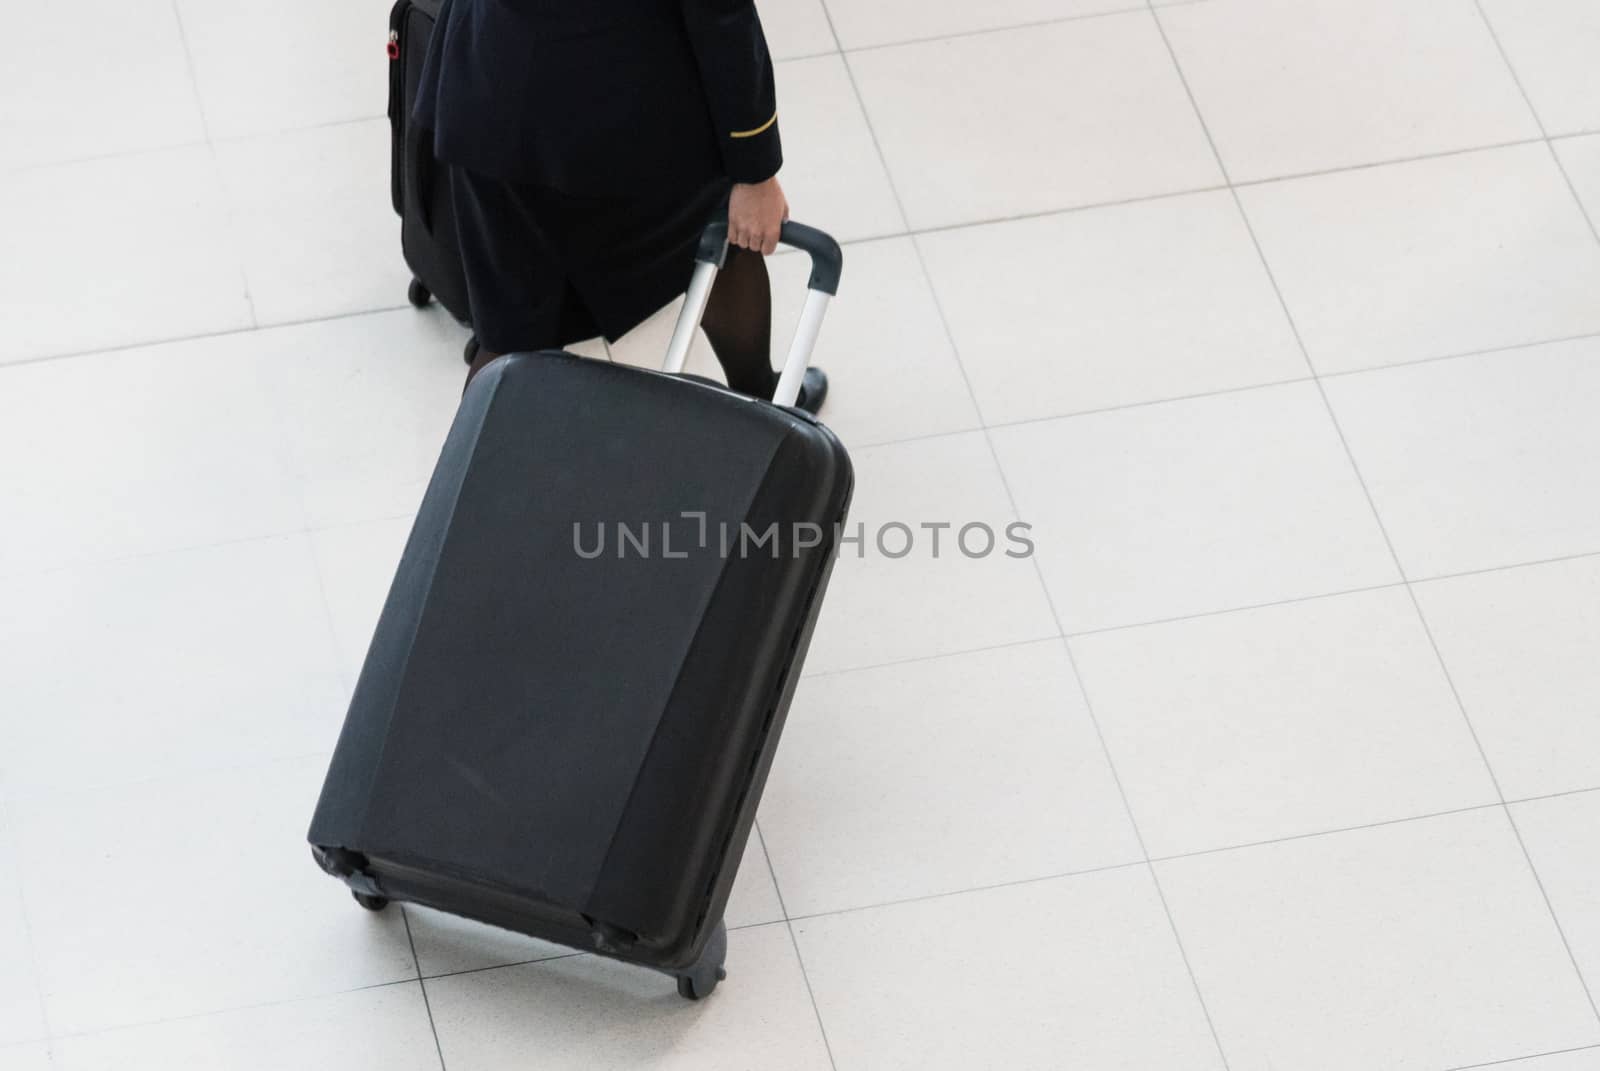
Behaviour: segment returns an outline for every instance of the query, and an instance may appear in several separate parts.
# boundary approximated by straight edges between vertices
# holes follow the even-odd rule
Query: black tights
[[[741,393],[770,400],[779,379],[770,364],[771,307],[770,283],[764,256],[730,245],[724,268],[719,272],[708,299],[702,327],[724,372],[729,387]],[[499,354],[480,348],[469,370],[468,381]]]
[[[771,307],[771,288],[765,259],[760,253],[729,246],[724,268],[719,272],[710,294],[702,323],[702,327],[724,372],[728,386],[738,392],[765,399],[771,399],[779,378],[770,365]]]

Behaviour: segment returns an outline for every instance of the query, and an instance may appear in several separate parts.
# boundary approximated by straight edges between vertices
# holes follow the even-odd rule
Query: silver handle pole
[[[772,400],[775,405],[788,406],[795,404],[801,388],[804,374],[807,368],[818,337],[831,295],[822,290],[812,289],[808,293],[790,350]]]
[[[663,371],[672,374],[680,374],[685,367],[695,333],[702,319],[718,269],[716,263],[702,261],[697,264],[686,294],[684,305],[675,326],[663,366]]]

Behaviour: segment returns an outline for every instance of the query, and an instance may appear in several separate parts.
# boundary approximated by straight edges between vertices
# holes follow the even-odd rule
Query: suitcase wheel
[[[697,961],[681,973],[676,974],[678,994],[685,999],[696,1001],[704,999],[710,995],[720,981],[726,978],[724,967],[727,949],[726,926],[720,921]]]
[[[359,905],[367,910],[376,912],[384,910],[390,903],[389,899],[385,897],[366,894],[352,891],[352,896]]]
[[[408,289],[408,300],[414,306],[420,309],[428,306],[432,298],[432,294],[426,285],[419,279],[413,278]]]
[[[466,364],[470,366],[476,358],[480,349],[480,345],[475,335],[468,339],[464,347],[463,354],[463,359]]]
[[[677,980],[677,991],[680,997],[693,1001],[698,1001],[710,995],[720,981],[726,978],[726,971],[719,968],[713,973],[699,977],[693,976],[680,976]]]

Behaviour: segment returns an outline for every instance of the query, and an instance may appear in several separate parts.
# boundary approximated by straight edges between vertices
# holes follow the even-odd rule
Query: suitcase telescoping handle
[[[784,222],[779,241],[809,254],[812,262],[807,299],[772,401],[779,405],[792,405],[797,400],[803,377],[813,351],[830,298],[836,294],[842,270],[843,254],[838,242],[821,230],[793,222]],[[662,368],[673,375],[683,371],[695,332],[703,316],[715,276],[725,262],[728,243],[728,223],[723,217],[710,222],[701,238],[696,257],[697,265]]]

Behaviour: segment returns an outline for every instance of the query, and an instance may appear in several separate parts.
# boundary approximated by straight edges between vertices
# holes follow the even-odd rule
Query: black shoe
[[[809,367],[804,373],[800,392],[794,406],[814,416],[818,415],[826,399],[829,387],[828,377],[824,371],[816,367]]]

